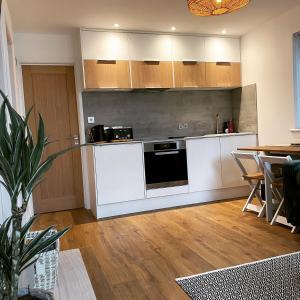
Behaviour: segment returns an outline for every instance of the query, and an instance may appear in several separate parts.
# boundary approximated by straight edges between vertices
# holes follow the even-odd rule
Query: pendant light
[[[192,14],[199,16],[216,16],[226,14],[235,11],[244,7],[250,3],[250,0],[187,0],[188,6]]]

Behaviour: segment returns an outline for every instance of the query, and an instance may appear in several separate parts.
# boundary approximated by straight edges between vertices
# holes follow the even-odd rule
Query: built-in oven
[[[187,161],[186,148],[186,144],[185,140],[175,140],[173,141],[151,142],[145,142],[144,145],[145,170],[146,184],[148,190],[153,189],[177,186],[187,185],[188,183]]]

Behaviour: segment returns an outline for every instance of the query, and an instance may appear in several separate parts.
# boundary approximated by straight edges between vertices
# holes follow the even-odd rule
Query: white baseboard
[[[162,209],[195,204],[205,203],[219,200],[223,200],[241,197],[248,196],[249,192],[249,186],[244,186],[240,187],[234,188],[206,191],[194,193],[190,193],[145,199],[104,205],[97,205],[97,215],[94,216],[98,219],[122,215],[143,212],[154,210]]]

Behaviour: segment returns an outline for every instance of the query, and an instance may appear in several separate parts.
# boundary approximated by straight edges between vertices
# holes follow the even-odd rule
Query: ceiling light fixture
[[[199,16],[216,16],[225,14],[230,13],[237,10],[242,8],[249,4],[251,0],[187,0],[189,10],[190,10],[192,14]]]
[[[117,23],[115,23],[114,26],[115,28],[119,28],[121,26]]]
[[[172,26],[171,29],[172,31],[176,31],[176,27],[174,26]]]

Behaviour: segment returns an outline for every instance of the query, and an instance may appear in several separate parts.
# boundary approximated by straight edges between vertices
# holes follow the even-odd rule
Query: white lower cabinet
[[[187,152],[188,170],[189,188],[190,192],[198,192],[222,188],[221,172],[220,149],[219,138],[202,138],[200,139],[191,139],[187,140]]]
[[[143,148],[142,143],[127,144],[121,144],[97,146],[94,147],[96,177],[97,205],[101,205],[143,199],[145,198],[144,162],[143,159]]]
[[[196,192],[212,190],[224,188],[232,188],[246,185],[245,181],[242,180],[241,174],[239,169],[231,154],[232,151],[236,151],[240,147],[247,146],[249,147],[257,145],[257,135],[239,135],[235,136],[229,136],[194,139],[187,140],[188,178],[189,176],[189,192]],[[248,172],[257,172],[257,167],[254,162],[246,161],[244,163]]]
[[[220,140],[221,154],[222,176],[222,183],[223,187],[236,187],[248,184],[242,180],[241,173],[238,167],[231,154],[232,151],[236,151],[240,147],[249,147],[257,145],[257,135],[245,135],[241,136],[221,137]],[[255,163],[251,161],[246,161],[242,163],[245,165],[248,172],[257,172],[257,167]]]

